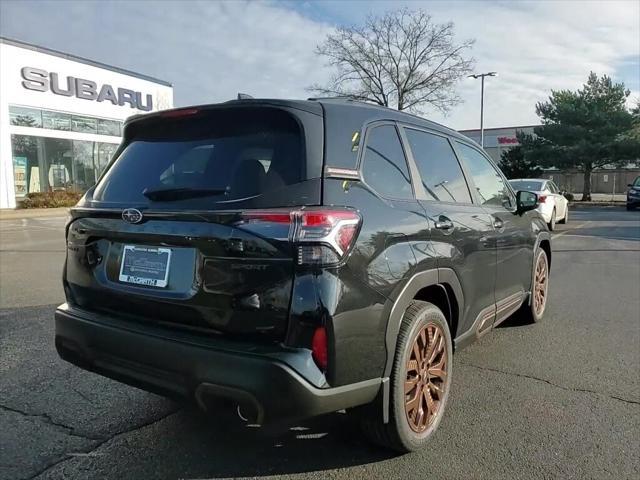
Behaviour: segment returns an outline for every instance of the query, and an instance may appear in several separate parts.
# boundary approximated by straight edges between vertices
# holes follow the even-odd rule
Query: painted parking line
[[[575,226],[573,228],[569,228],[558,233],[554,233],[551,238],[554,239],[566,234],[572,231],[574,231],[581,228],[590,223],[592,222],[588,221],[587,221],[583,223]]]

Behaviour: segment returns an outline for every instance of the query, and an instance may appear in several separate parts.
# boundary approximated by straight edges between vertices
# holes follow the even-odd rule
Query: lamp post
[[[468,75],[470,76],[467,77],[476,79],[481,78],[481,117],[480,121],[481,139],[481,147],[484,148],[484,133],[483,120],[484,98],[484,81],[485,77],[490,76],[497,76],[497,72],[489,72],[485,73]]]

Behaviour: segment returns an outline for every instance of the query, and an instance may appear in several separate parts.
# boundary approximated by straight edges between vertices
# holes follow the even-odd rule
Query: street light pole
[[[470,78],[478,79],[479,77],[481,80],[481,112],[480,119],[481,141],[481,147],[484,148],[484,124],[483,120],[484,114],[483,109],[484,111],[484,81],[486,76],[497,76],[497,72],[488,72],[486,73],[469,75]]]

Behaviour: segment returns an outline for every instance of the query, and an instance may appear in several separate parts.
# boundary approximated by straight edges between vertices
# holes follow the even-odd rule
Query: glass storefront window
[[[42,155],[42,138],[22,135],[11,135],[14,176],[14,184],[16,197],[20,198],[31,192],[37,192],[42,191],[42,187],[39,172],[39,161]]]
[[[42,114],[42,118],[43,128],[50,129],[67,131],[71,130],[71,115],[63,113],[43,110]]]
[[[77,190],[84,191],[91,187],[96,182],[96,173],[94,165],[94,142],[84,141],[73,141],[73,158],[74,184]]]
[[[73,168],[72,162],[73,156],[72,145],[72,141],[67,139],[44,138],[45,168],[48,185],[50,190],[72,190],[74,185],[72,176]]]
[[[109,120],[99,119],[98,122],[98,134],[116,136],[121,136],[121,122],[113,120]]]
[[[105,167],[106,167],[118,148],[118,144],[104,143],[96,143],[98,166],[98,174],[96,178],[103,172]]]
[[[71,121],[71,130],[75,132],[88,133],[97,133],[97,127],[98,119],[90,117],[73,115]]]
[[[21,198],[28,193],[58,190],[70,190],[84,192],[93,185],[117,149],[118,145],[109,143],[71,140],[22,135],[11,135],[16,197]]]
[[[41,110],[23,107],[10,107],[9,111],[10,117],[10,122],[12,125],[38,128],[42,128],[42,114]]]

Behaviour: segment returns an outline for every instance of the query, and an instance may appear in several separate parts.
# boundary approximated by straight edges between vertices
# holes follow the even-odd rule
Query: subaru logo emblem
[[[123,210],[122,215],[123,220],[129,223],[136,224],[141,222],[143,218],[143,214],[138,210],[134,208],[130,208]]]

